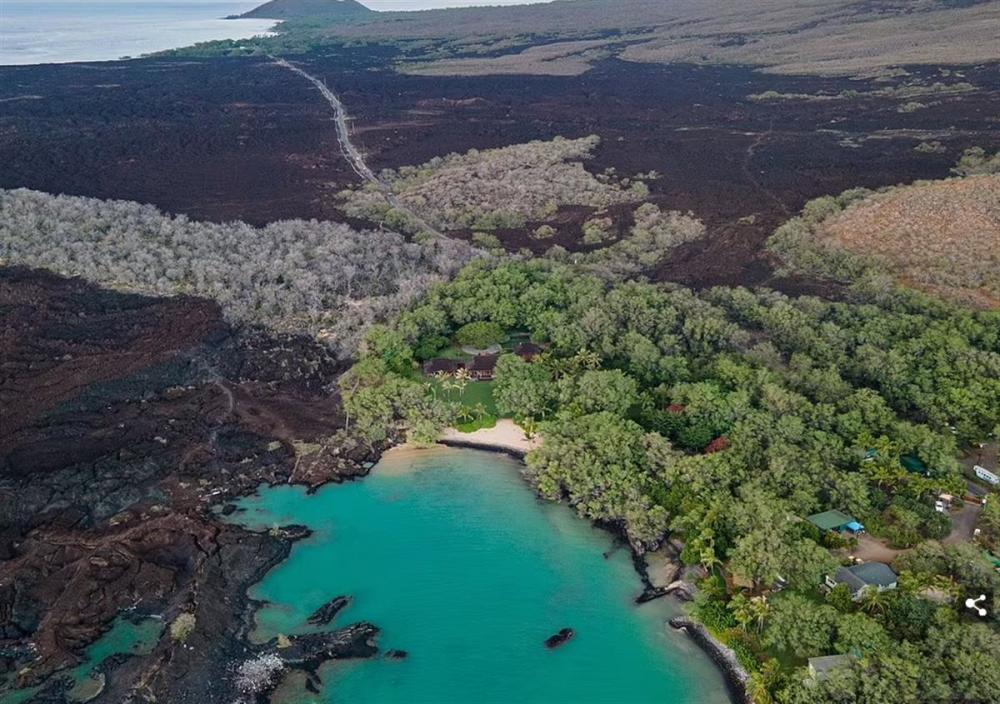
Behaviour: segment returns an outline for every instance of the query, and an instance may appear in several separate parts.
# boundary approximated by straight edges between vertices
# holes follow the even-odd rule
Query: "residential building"
[[[817,680],[822,680],[826,678],[832,670],[848,665],[852,658],[850,655],[843,654],[841,655],[832,655],[810,658],[808,660],[808,669],[811,677]]]
[[[869,562],[848,567],[841,567],[832,577],[828,575],[825,580],[826,586],[832,589],[839,584],[846,584],[850,589],[855,600],[862,598],[867,591],[871,590],[884,591],[896,588],[898,578],[895,572],[886,564],[878,562]]]
[[[526,361],[531,361],[541,353],[542,349],[540,346],[530,342],[525,342],[514,347],[514,353]]]
[[[453,375],[465,367],[464,363],[457,360],[442,358],[435,358],[424,363],[423,368],[424,373],[429,376],[433,376],[439,374],[446,374]]]
[[[864,532],[864,526],[849,515],[837,510],[831,510],[809,516],[806,520],[815,525],[821,530],[826,531],[844,532],[855,534]]]
[[[496,364],[499,356],[495,354],[480,354],[473,358],[468,367],[469,374],[472,379],[482,381],[493,380]]]

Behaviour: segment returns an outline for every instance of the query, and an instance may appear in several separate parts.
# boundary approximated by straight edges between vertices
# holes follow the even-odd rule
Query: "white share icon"
[[[968,598],[965,602],[966,607],[977,612],[980,617],[984,617],[988,614],[985,608],[978,606],[979,602],[984,602],[986,598],[986,595],[981,595],[976,599]]]

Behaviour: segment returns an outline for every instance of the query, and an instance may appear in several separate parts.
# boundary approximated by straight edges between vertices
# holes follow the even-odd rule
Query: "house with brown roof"
[[[543,351],[540,346],[530,342],[526,342],[517,345],[514,349],[514,353],[526,361],[530,362]]]
[[[423,366],[424,375],[433,376],[440,374],[444,374],[453,375],[465,367],[464,363],[457,360],[444,358],[435,358],[425,362]]]
[[[486,381],[493,379],[498,358],[498,354],[480,354],[473,358],[469,364],[467,369],[471,378],[475,380]]]

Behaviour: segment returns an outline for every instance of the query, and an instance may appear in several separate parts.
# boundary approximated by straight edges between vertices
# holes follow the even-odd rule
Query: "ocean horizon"
[[[148,0],[137,2],[122,0],[4,0],[0,5],[0,65],[22,65],[113,60],[138,57],[146,54],[218,39],[240,39],[267,33],[276,25],[275,21],[264,19],[225,20],[226,16],[244,13],[261,3],[256,0]]]

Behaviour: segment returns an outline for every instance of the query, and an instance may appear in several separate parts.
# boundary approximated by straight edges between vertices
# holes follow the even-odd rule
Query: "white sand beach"
[[[523,454],[533,450],[541,444],[542,438],[537,434],[530,440],[526,438],[524,430],[511,419],[499,419],[493,428],[482,429],[469,433],[464,433],[454,428],[446,428],[441,437],[441,441],[446,443],[451,442],[460,443],[466,446],[509,450]]]

